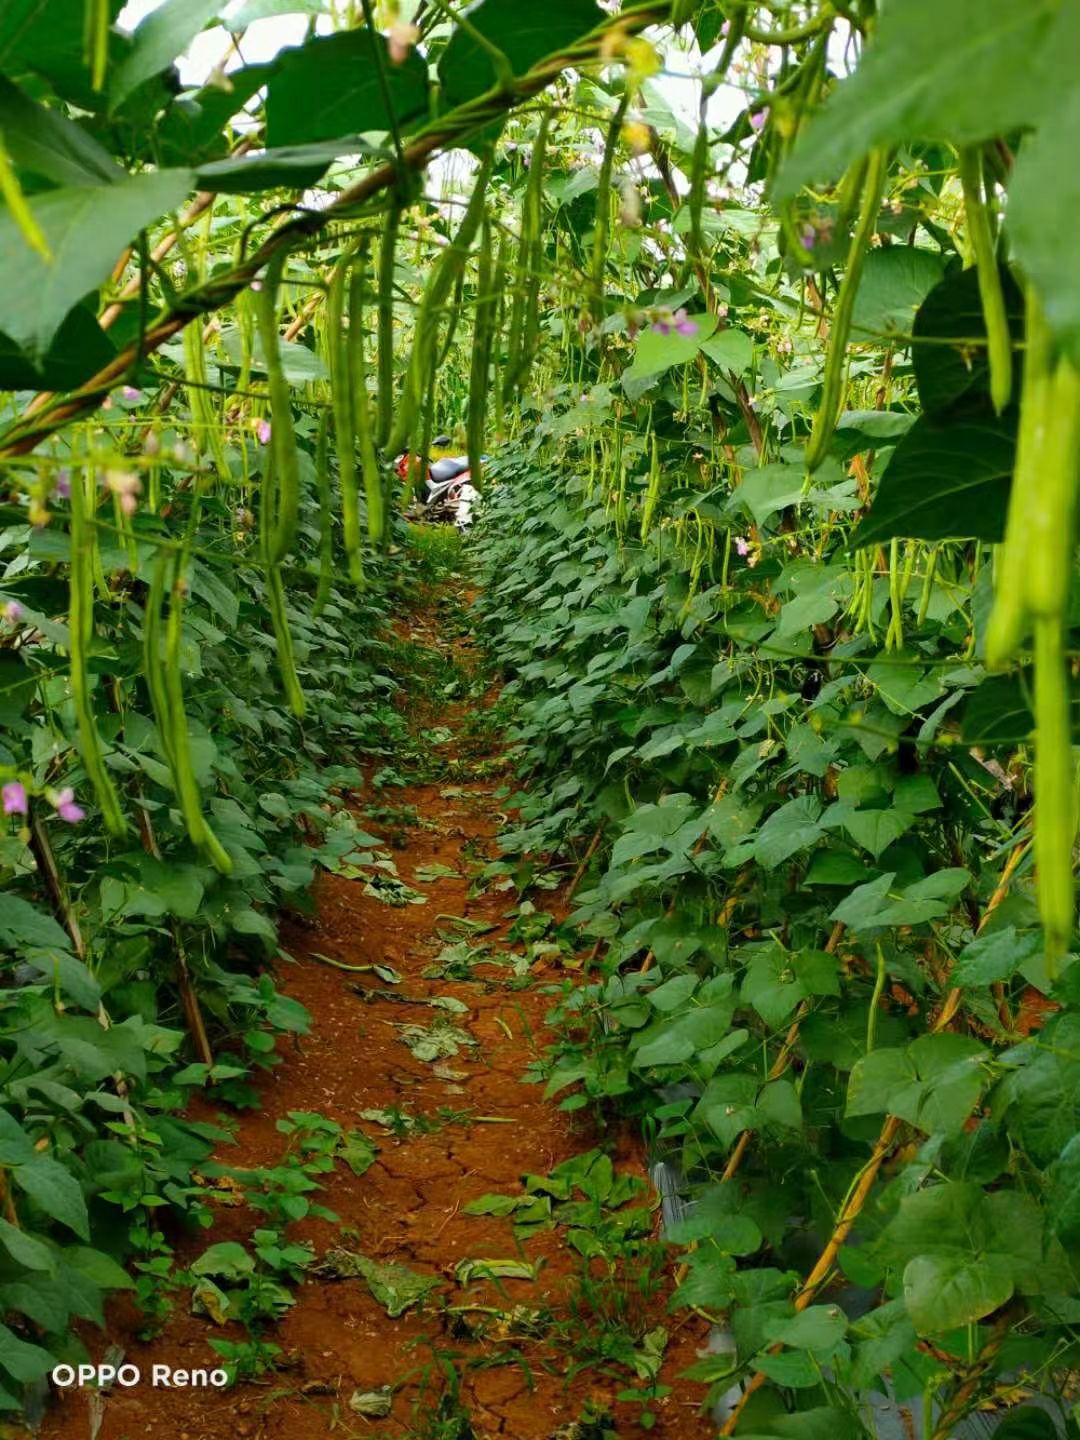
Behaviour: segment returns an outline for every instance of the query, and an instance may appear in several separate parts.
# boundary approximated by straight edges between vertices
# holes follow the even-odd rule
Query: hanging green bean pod
[[[353,253],[349,249],[337,262],[330,282],[327,316],[327,342],[330,365],[334,426],[343,522],[343,543],[350,580],[358,586],[364,582],[357,482],[352,389],[349,372],[349,349],[344,329],[348,276]]]
[[[1029,286],[1026,298],[1025,349],[1017,449],[1004,540],[997,555],[994,604],[987,626],[985,653],[989,669],[1004,669],[1014,657],[1022,639],[1028,614],[1028,576],[1034,554],[1028,515],[1033,498],[1040,486],[1053,383],[1052,338],[1038,299]]]
[[[300,489],[299,458],[292,412],[291,393],[281,359],[277,314],[277,296],[285,255],[281,252],[268,265],[256,303],[256,313],[260,343],[267,372],[271,406],[270,465],[265,479],[263,500],[264,518],[269,518],[268,556],[277,563],[289,552],[295,540],[299,517]]]
[[[888,166],[888,154],[879,147],[871,155],[863,188],[861,206],[834,312],[822,383],[822,394],[805,455],[807,472],[814,473],[826,457],[841,407],[846,371],[846,354],[855,302],[866,254],[875,230],[884,190]]]
[[[94,711],[88,667],[88,659],[94,633],[93,610],[94,603],[93,554],[96,548],[96,532],[92,514],[87,514],[86,476],[76,471],[71,480],[71,553],[69,579],[70,674],[79,736],[79,751],[100,806],[106,827],[113,836],[123,836],[127,829],[117,792],[106,767]]]
[[[485,219],[479,254],[476,291],[476,306],[470,371],[466,446],[472,484],[479,486],[481,474],[481,458],[487,410],[489,374],[493,339],[493,320],[496,295],[492,288],[493,267],[490,226]]]
[[[278,667],[284,691],[291,710],[297,718],[303,719],[306,713],[306,701],[297,675],[292,637],[286,610],[286,599],[279,564],[272,562],[267,564],[266,575],[268,605],[277,648]]]
[[[1008,406],[1012,392],[1012,340],[993,237],[984,195],[982,161],[977,147],[963,146],[960,150],[959,170],[964,198],[969,237],[974,257],[987,336],[991,399],[998,414]]]
[[[465,213],[456,231],[433,267],[417,311],[411,355],[399,398],[396,417],[388,448],[391,456],[409,450],[412,438],[420,418],[420,411],[434,354],[435,332],[440,314],[465,263],[484,214],[486,189],[493,165],[493,151],[489,149],[481,163]]]
[[[356,438],[359,448],[367,511],[368,535],[376,545],[383,539],[385,528],[385,512],[382,480],[375,444],[374,431],[368,387],[364,316],[367,246],[361,243],[351,272],[349,293],[348,374]]]
[[[378,271],[377,419],[374,442],[380,451],[384,448],[389,437],[393,419],[394,373],[394,285],[397,242],[400,228],[401,208],[395,199],[387,212],[381,242]]]
[[[315,462],[319,518],[319,569],[317,586],[313,606],[313,613],[316,617],[322,614],[328,601],[333,580],[333,520],[329,466],[329,444],[330,418],[328,409],[322,409],[316,439]]]
[[[184,705],[181,658],[183,591],[183,560],[178,556],[174,562],[168,617],[163,638],[161,626],[161,608],[166,582],[167,557],[163,552],[156,562],[144,612],[144,673],[164,753],[169,766],[180,812],[190,839],[222,874],[230,874],[233,867],[231,858],[221,845],[204,816],[191,755],[187,716]]]

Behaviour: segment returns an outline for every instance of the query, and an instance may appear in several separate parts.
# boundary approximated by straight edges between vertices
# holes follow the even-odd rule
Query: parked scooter
[[[471,525],[475,506],[480,494],[472,484],[468,458],[462,455],[443,455],[421,467],[423,484],[414,496],[414,505],[420,518],[428,522],[453,523],[459,530],[466,531]],[[415,457],[407,453],[399,455],[395,464],[396,475],[404,482],[408,481]],[[454,444],[450,436],[439,436],[432,441],[433,450],[447,450]]]

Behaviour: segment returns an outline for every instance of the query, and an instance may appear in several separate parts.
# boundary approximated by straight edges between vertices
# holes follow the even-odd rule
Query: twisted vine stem
[[[329,224],[402,183],[397,160],[379,166],[343,192],[325,210],[297,215],[274,230],[247,259],[184,295],[135,342],[131,344],[79,388],[13,423],[0,437],[0,461],[28,454],[65,424],[92,410],[146,358],[199,317],[224,307],[246,289],[273,257],[320,234]],[[453,148],[555,82],[565,70],[601,60],[614,36],[634,34],[670,18],[670,0],[642,0],[601,23],[579,41],[537,64],[507,87],[501,83],[425,128],[401,151],[401,161],[408,170],[417,170],[441,149]]]

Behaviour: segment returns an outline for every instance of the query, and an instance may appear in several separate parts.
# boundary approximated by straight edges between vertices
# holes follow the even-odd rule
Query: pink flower
[[[413,47],[420,38],[420,32],[417,26],[396,20],[390,27],[388,35],[388,46],[389,58],[394,65],[401,65],[406,61]]]
[[[5,620],[12,625],[16,625],[20,623],[24,616],[24,611],[22,606],[16,601],[7,601],[2,608],[2,613]]]
[[[70,473],[65,469],[60,469],[57,473],[54,488],[54,492],[57,497],[62,499],[66,499],[70,498],[71,492],[71,484]]]
[[[753,130],[759,132],[764,128],[766,121],[766,114],[764,110],[759,110],[752,113],[749,118],[749,122]]]
[[[106,485],[111,492],[118,497],[121,510],[128,517],[132,516],[138,508],[138,497],[141,492],[142,486],[139,477],[129,472],[111,470],[106,473]]]
[[[699,327],[696,321],[689,317],[685,309],[681,308],[673,313],[669,310],[663,310],[658,313],[651,327],[656,332],[666,336],[674,331],[685,338],[697,335]]]
[[[61,819],[67,823],[73,824],[78,823],[85,818],[85,813],[82,808],[75,803],[74,792],[70,787],[66,787],[56,793],[53,803],[57,813]]]
[[[2,787],[2,794],[3,812],[7,815],[27,815],[29,809],[27,793],[23,783],[13,780]]]
[[[748,541],[743,537],[735,537],[735,547],[739,556],[744,557],[748,555],[750,548]]]
[[[258,422],[256,431],[259,444],[266,445],[270,443],[272,432],[271,421],[263,419]]]

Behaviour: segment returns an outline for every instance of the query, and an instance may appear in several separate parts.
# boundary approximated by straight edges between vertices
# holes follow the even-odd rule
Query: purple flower
[[[266,445],[270,443],[272,432],[271,422],[267,419],[263,419],[258,422],[256,431],[259,444]]]
[[[85,818],[85,813],[82,808],[75,803],[74,792],[70,787],[65,787],[56,794],[53,802],[57,813],[61,819],[67,823],[73,824],[78,823]]]
[[[735,538],[735,547],[739,556],[744,557],[748,555],[750,547],[748,542],[745,538],[740,536]]]
[[[54,486],[54,492],[57,497],[62,499],[66,499],[70,498],[71,492],[71,483],[70,474],[67,469],[60,469],[57,473]]]
[[[142,398],[142,394],[141,390],[130,385],[126,385],[122,387],[121,393],[123,398],[130,402],[138,401]]]
[[[803,249],[809,251],[813,250],[816,243],[816,231],[812,225],[807,224],[800,232],[800,243]]]
[[[749,119],[750,127],[759,133],[764,127],[766,122],[766,112],[763,110],[759,110],[750,114]]]
[[[17,625],[23,619],[24,613],[23,607],[17,602],[12,600],[7,602],[3,605],[2,612],[4,619],[13,625]]]
[[[699,327],[697,322],[688,316],[684,307],[673,313],[668,309],[659,311],[651,327],[653,331],[665,336],[670,335],[673,331],[685,337],[697,335]]]
[[[29,809],[27,793],[23,783],[13,780],[2,787],[2,795],[3,811],[5,815],[27,815]]]

